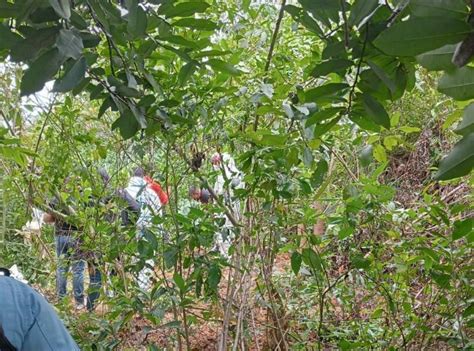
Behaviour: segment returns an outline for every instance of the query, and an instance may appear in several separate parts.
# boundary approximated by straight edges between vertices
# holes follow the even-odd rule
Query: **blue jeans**
[[[73,283],[73,289],[74,297],[77,303],[84,303],[84,277],[85,261],[80,257],[79,250],[79,243],[77,239],[71,236],[63,235],[56,235],[56,252],[58,257],[57,278],[57,293],[60,298],[65,297],[67,293],[67,276],[70,264],[72,265]]]
[[[93,311],[95,307],[95,302],[100,296],[100,292],[102,285],[102,277],[97,260],[93,259],[88,262],[88,269],[90,282],[89,285],[89,290],[87,300],[87,308],[89,311]]]
[[[44,350],[67,351],[79,351],[78,347],[59,318],[54,310],[42,296],[29,286],[9,277],[4,277],[0,276],[0,325],[3,327],[5,336],[14,347],[18,350]]]

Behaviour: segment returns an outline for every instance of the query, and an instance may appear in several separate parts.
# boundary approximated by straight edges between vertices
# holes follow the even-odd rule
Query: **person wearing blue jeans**
[[[58,259],[57,272],[57,292],[60,299],[67,295],[67,275],[71,264],[72,267],[73,283],[73,294],[76,302],[76,306],[79,310],[84,307],[84,279],[85,261],[80,256],[79,245],[79,241],[70,234],[68,235],[60,234],[62,235],[56,235],[56,251]]]
[[[29,286],[25,284],[7,276],[0,275],[0,350],[25,351],[31,350],[52,351],[80,351],[79,347],[72,338],[62,322],[59,318],[54,310],[42,296]]]

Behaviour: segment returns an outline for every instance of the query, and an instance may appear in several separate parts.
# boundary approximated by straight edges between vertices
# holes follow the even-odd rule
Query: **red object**
[[[144,179],[147,183],[149,188],[153,190],[158,196],[162,205],[166,205],[168,203],[169,199],[167,193],[162,189],[161,185],[148,176],[145,176]]]

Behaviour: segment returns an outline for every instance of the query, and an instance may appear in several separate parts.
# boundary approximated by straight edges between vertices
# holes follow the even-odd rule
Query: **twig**
[[[266,63],[264,69],[264,75],[268,72],[273,55],[274,50],[280,27],[284,14],[285,4],[286,6],[286,0],[282,0],[280,9],[279,13],[273,34],[272,39],[269,50]],[[255,132],[258,128],[259,120],[259,116],[257,113],[255,117],[254,128]]]
[[[356,85],[357,85],[360,74],[362,64],[364,57],[366,46],[368,39],[368,37],[369,27],[367,22],[366,27],[366,31],[362,49],[360,58],[357,66],[356,75],[354,79],[354,81],[349,94],[349,99],[348,106],[346,111],[346,115],[349,115],[352,109],[353,96],[355,92]]]

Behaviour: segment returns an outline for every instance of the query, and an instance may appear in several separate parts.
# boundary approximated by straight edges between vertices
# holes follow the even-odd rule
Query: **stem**
[[[286,4],[286,0],[282,0],[280,9],[279,13],[273,34],[271,43],[267,58],[267,59],[264,70],[264,75],[268,72],[273,55],[274,50],[276,43],[276,41],[280,27],[284,14],[284,9]],[[259,116],[258,113],[255,117],[254,128],[255,132],[258,128],[259,120]]]

